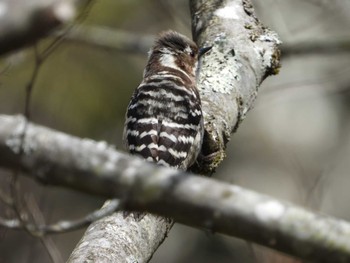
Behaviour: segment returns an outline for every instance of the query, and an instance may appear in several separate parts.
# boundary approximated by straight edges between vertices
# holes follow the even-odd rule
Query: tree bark
[[[206,134],[202,150],[202,156],[206,156],[195,171],[199,173],[211,174],[224,158],[226,144],[230,139],[231,133],[235,131],[253,105],[260,84],[268,75],[278,73],[280,53],[278,46],[280,42],[277,35],[262,25],[255,15],[251,2],[247,0],[215,0],[211,1],[201,0],[191,0],[192,27],[193,37],[200,47],[214,45],[209,55],[204,57],[202,61],[198,85],[200,91],[204,114]]]

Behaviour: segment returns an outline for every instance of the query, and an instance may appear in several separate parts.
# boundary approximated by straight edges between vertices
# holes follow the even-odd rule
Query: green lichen
[[[245,29],[252,30],[253,28],[254,27],[250,24],[247,23],[244,25]]]
[[[266,68],[266,70],[263,79],[264,79],[271,75],[276,75],[279,73],[281,66],[280,60],[281,54],[281,52],[279,48],[277,46],[271,56],[270,66]]]

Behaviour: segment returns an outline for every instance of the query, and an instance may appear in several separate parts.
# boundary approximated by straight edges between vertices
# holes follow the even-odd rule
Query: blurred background
[[[350,121],[350,2],[342,0],[297,0],[291,1],[275,0],[255,1],[254,3],[258,16],[268,27],[277,32],[283,42],[282,65],[279,75],[270,77],[262,84],[255,106],[228,144],[227,157],[213,177],[302,205],[350,221],[350,211],[347,205],[350,200]],[[87,10],[83,11],[80,21],[73,30],[77,29],[76,34],[70,35],[57,47],[42,65],[32,93],[31,108],[32,121],[73,135],[106,141],[120,150],[125,110],[134,89],[140,82],[147,57],[147,51],[154,36],[162,30],[173,29],[191,37],[190,14],[188,0],[154,0],[105,0],[96,2]],[[151,261],[155,263],[162,262],[286,262],[282,260],[263,259],[245,241],[214,234],[177,224]],[[59,219],[71,219],[80,217],[104,203],[102,199],[67,190],[39,185],[21,177],[22,194],[29,206],[37,209],[41,221],[54,222]],[[28,48],[0,59],[0,114],[20,114],[24,112],[25,89],[34,68],[34,48]],[[41,242],[24,232],[0,228],[0,262],[51,262],[49,257]],[[49,236],[47,241],[65,262],[84,231]],[[0,187],[7,192],[11,171],[0,170]],[[0,202],[0,214],[11,215],[11,211]],[[51,38],[40,42],[39,50],[45,49]]]

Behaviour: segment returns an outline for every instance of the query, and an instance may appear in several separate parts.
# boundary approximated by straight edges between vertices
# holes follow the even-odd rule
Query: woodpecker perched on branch
[[[173,30],[161,33],[150,51],[142,82],[135,90],[127,109],[124,133],[124,140],[130,153],[139,155],[149,161],[162,165],[185,170],[194,163],[201,148],[203,137],[203,120],[200,97],[196,84],[196,74],[199,57],[211,49],[211,47],[199,49],[193,41]]]

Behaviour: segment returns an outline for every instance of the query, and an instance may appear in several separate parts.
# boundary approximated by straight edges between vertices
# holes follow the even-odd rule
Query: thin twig
[[[24,146],[28,121],[30,120],[30,104],[32,91],[37,79],[39,73],[40,67],[42,61],[40,58],[38,51],[37,44],[35,44],[34,47],[35,61],[35,65],[29,82],[26,87],[25,103],[24,108],[25,120],[22,133],[21,131],[19,151],[18,154],[20,158],[23,156],[24,150]],[[32,233],[27,222],[27,213],[22,209],[21,205],[21,201],[19,197],[20,190],[20,186],[18,180],[21,170],[22,169],[18,168],[13,171],[12,177],[10,183],[10,192],[12,200],[12,207],[21,225],[25,226],[25,229],[30,233]],[[13,220],[9,223],[14,224]]]
[[[67,27],[61,34],[55,37],[52,41],[42,52],[40,57],[42,61],[45,61],[53,52],[55,50],[62,44],[65,39],[66,36],[71,30],[75,25],[73,24]]]
[[[20,198],[18,193],[20,192],[20,186],[18,181],[19,173],[19,168],[15,170],[14,170],[10,183],[10,189],[11,197],[13,201],[12,209],[13,209],[21,225],[27,226],[27,220],[28,218],[26,213],[22,210]],[[14,221],[12,219],[10,223],[15,224],[13,225],[18,224]],[[30,232],[30,229],[27,227],[24,228]]]
[[[40,235],[39,238],[42,244],[46,250],[51,259],[52,262],[57,263],[62,263],[64,262],[61,254],[57,247],[53,241],[52,238],[44,235]],[[43,215],[34,197],[31,193],[28,198],[24,199],[26,200],[27,210],[30,211],[30,214],[35,225],[43,225],[45,224],[45,220]]]
[[[70,32],[76,25],[76,24],[77,23],[81,23],[88,15],[94,2],[95,1],[89,1],[86,5],[84,9],[76,19],[76,22],[66,27],[60,34],[56,36],[52,42],[42,51],[41,56],[40,56],[42,61],[46,60],[53,52],[55,50],[61,45],[66,38],[66,37]]]
[[[30,79],[28,84],[27,84],[26,88],[25,105],[24,114],[28,121],[30,120],[30,103],[32,91],[37,79],[40,69],[40,67],[43,61],[39,54],[38,48],[37,44],[34,45],[35,63],[34,68]]]
[[[25,225],[18,219],[5,219],[0,216],[0,224],[1,226],[13,229],[22,229],[26,227],[32,233],[36,236],[42,236],[46,234],[57,234],[76,230],[87,226],[93,222],[98,220],[106,216],[108,216],[117,211],[121,209],[120,201],[114,198],[113,200],[109,200],[107,204],[100,209],[97,210],[80,219],[67,221],[59,221],[53,224],[47,225],[44,224],[35,226],[34,224],[29,224]]]

